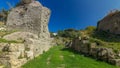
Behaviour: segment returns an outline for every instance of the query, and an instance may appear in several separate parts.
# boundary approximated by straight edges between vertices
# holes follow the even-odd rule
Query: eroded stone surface
[[[44,7],[37,1],[32,1],[32,2],[26,5],[21,5],[15,8],[14,7],[10,13],[9,13],[6,25],[10,28],[8,29],[12,28],[11,29],[21,30],[24,31],[31,32],[38,35],[39,37],[44,38],[48,38],[50,35],[48,29],[48,23],[50,15],[50,10],[48,8]]]

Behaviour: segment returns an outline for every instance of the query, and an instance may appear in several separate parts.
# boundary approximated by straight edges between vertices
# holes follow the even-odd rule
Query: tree
[[[9,12],[8,10],[2,9],[0,12],[0,21],[5,22],[7,21],[7,17]]]

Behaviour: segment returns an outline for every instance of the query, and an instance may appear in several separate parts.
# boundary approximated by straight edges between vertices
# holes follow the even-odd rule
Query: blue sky
[[[51,9],[52,13],[51,12],[51,16],[49,24],[49,30],[53,32],[55,32],[59,30],[63,30],[68,28],[83,29],[88,26],[96,26],[98,21],[102,19],[105,16],[112,10],[116,9],[120,9],[120,0],[39,0],[43,5]],[[6,3],[6,2],[10,2],[12,6],[13,4],[13,6],[20,0],[0,0],[0,9],[4,8],[8,9],[9,8],[7,4]]]

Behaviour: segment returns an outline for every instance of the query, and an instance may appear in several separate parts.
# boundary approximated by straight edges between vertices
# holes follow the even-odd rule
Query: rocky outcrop
[[[92,43],[88,40],[90,39],[82,38],[74,38],[76,39],[72,40],[71,44],[72,43],[71,45],[70,43],[68,47],[73,49],[82,54],[86,56],[89,56],[94,58],[100,60],[111,63],[112,64],[118,66],[120,66],[120,59],[118,59],[118,58],[115,53],[114,53],[112,48],[100,47],[100,45],[96,45],[98,44],[96,42],[92,42]]]
[[[47,25],[48,27],[48,23],[50,15],[50,10],[47,8],[41,5],[38,1],[30,0],[21,0],[27,4],[20,5],[17,7],[12,9],[8,16],[7,22],[6,24],[8,28],[9,29],[13,29],[25,31],[30,32],[36,34],[40,37],[43,38],[41,37],[45,37],[45,38],[50,36],[49,33]],[[30,1],[28,4],[27,1]]]
[[[100,30],[112,33],[113,34],[120,34],[120,11],[114,11],[116,12],[112,12],[109,14],[104,18],[98,22],[98,26],[97,29]]]

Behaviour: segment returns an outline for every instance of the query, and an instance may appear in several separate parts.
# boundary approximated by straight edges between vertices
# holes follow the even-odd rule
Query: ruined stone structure
[[[10,30],[10,28],[13,29],[20,30],[24,31],[31,32],[38,35],[40,37],[48,37],[49,35],[48,27],[47,27],[50,15],[50,10],[47,8],[42,6],[38,1],[30,0],[21,0],[25,3],[26,3],[25,5],[21,5],[17,7],[12,9],[12,10],[8,16],[7,23],[6,22],[7,28],[8,26]],[[28,1],[32,3],[30,3],[26,2]]]
[[[6,66],[8,68],[18,68],[22,65],[26,63],[28,61],[32,59],[35,59],[33,58],[39,56],[39,55],[44,53],[44,52],[48,51],[52,44],[50,43],[52,42],[50,38],[38,38],[38,36],[32,33],[28,32],[15,32],[11,34],[9,34],[7,35],[2,38],[11,41],[9,40],[19,41],[23,41],[19,43],[6,43],[8,42],[4,43],[0,43],[0,50],[2,53],[0,55],[0,64],[2,64]]]
[[[116,12],[112,12],[109,14],[104,18],[98,22],[98,24],[97,29],[100,30],[112,33],[113,34],[120,34],[120,11],[114,11]]]
[[[35,57],[40,56],[38,55],[45,53],[43,52],[48,51],[51,46],[51,40],[48,28],[48,24],[50,15],[50,10],[47,8],[42,6],[38,1],[32,0],[21,0],[25,3],[22,5],[20,5],[15,8],[12,9],[9,14],[8,17],[6,25],[7,26],[6,30],[16,30],[18,31],[4,36],[2,38],[9,41],[13,40],[18,42],[16,42],[0,43],[0,52],[3,52],[0,55],[0,64],[2,64],[8,68],[19,68],[19,67]]]
[[[104,61],[117,66],[120,66],[120,59],[117,58],[120,57],[120,56],[118,56],[119,55],[114,53],[112,48],[98,47],[101,45],[99,45],[95,42],[90,42],[89,39],[81,38],[76,38],[74,39],[73,39],[71,43],[70,43],[68,47],[73,49],[82,54],[86,56],[89,56],[96,59]]]

